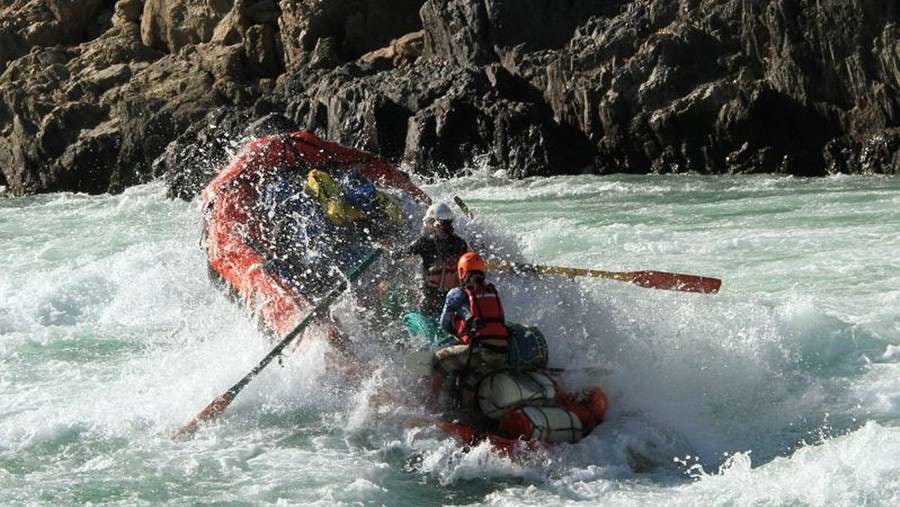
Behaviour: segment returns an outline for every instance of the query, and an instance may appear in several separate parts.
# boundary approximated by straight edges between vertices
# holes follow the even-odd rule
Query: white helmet
[[[432,204],[427,210],[425,214],[424,220],[445,221],[452,221],[454,218],[453,212],[447,204],[441,202]]]

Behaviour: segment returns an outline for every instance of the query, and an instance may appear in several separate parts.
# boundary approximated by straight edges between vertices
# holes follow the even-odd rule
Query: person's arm
[[[425,238],[420,236],[420,237],[410,244],[405,248],[406,255],[420,255],[424,248],[425,244]]]
[[[391,256],[391,260],[399,260],[410,256],[415,254],[419,254],[421,247],[422,238],[420,238],[407,245],[392,251]]]
[[[455,330],[453,324],[453,317],[458,314],[462,314],[467,301],[467,297],[464,290],[458,287],[451,290],[447,295],[440,319],[440,327],[451,334],[455,334]]]
[[[466,240],[460,237],[459,238],[460,255],[470,250],[467,243]]]

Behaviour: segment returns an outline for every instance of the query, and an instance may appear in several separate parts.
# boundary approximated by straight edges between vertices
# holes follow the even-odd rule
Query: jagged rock
[[[403,63],[413,63],[422,55],[424,48],[424,30],[409,33],[393,41],[391,45],[394,49],[395,54],[394,61],[395,65]]]
[[[116,91],[129,80],[133,73],[159,55],[141,44],[136,27],[132,30],[111,30],[96,40],[71,48],[57,46],[50,48],[35,47],[28,55],[15,61],[0,78],[0,165],[11,191],[16,194],[61,190],[74,190],[90,192],[107,191],[115,171],[131,169],[119,167],[117,156],[98,164],[99,153],[116,155],[119,144],[115,122],[110,122]]]
[[[462,64],[484,65],[499,60],[498,52],[521,45],[528,51],[563,47],[570,39],[576,28],[592,16],[615,13],[621,4],[626,3],[619,0],[429,0],[422,8],[421,13],[426,35],[425,40],[425,54],[429,57],[444,59]]]
[[[316,69],[330,69],[336,67],[340,64],[340,58],[338,54],[336,41],[329,37],[320,37],[317,41],[316,45],[310,55],[308,63],[309,67]]]
[[[247,139],[267,135],[291,132],[301,129],[297,124],[280,114],[268,114],[251,121],[252,117],[246,110],[230,107],[223,107],[211,111],[200,121],[191,126],[172,143],[167,148],[164,154],[158,159],[156,171],[165,175],[169,190],[169,196],[175,198],[192,199],[214,177],[225,163],[243,146]]]
[[[893,128],[874,134],[863,141],[860,151],[859,166],[863,174],[900,174],[900,128]]]
[[[36,46],[45,47],[61,44],[77,44],[89,37],[96,36],[100,30],[97,20],[104,8],[104,0],[82,0],[75,2],[64,0],[14,0],[7,6],[0,5],[0,74],[4,71],[8,63],[28,53],[31,48]]]
[[[281,12],[279,24],[286,65],[289,70],[295,71],[309,64],[312,52],[322,38],[328,38],[333,42],[338,62],[351,61],[370,51],[383,47],[393,39],[421,28],[419,12],[424,0],[280,0],[279,5]]]
[[[240,134],[251,117],[242,109],[222,107],[212,110],[201,120],[188,127],[174,142],[170,143],[163,154],[156,162],[155,172],[165,175],[170,196],[190,199],[197,194],[216,172],[239,147]]]
[[[122,188],[126,186],[116,180],[120,173],[118,169],[118,157],[121,135],[115,121],[110,120],[87,130],[80,131],[77,142],[68,145],[60,157],[54,162],[53,170],[57,171],[56,179],[58,185],[62,188],[94,194],[105,192],[111,188]]]
[[[277,0],[259,0],[249,5],[246,10],[246,15],[249,21],[253,24],[277,24],[279,17],[281,13],[278,4]]]
[[[493,167],[505,167],[512,177],[542,176],[578,172],[590,161],[591,150],[578,133],[570,138],[559,125],[547,120],[539,104],[518,102],[497,98],[491,99],[490,95],[473,104],[461,99],[451,100],[443,99],[417,113],[411,121],[404,159],[420,170],[447,176],[465,167],[483,163]]]
[[[272,24],[254,25],[247,29],[243,41],[245,55],[250,74],[264,78],[269,77],[276,77],[283,69],[283,64],[278,49],[277,34]]]
[[[209,109],[224,104],[253,105],[260,92],[248,79],[243,47],[208,44],[184,47],[178,54],[164,55],[141,44],[139,28],[133,23],[112,29],[96,40],[71,48],[36,48],[27,56],[16,61],[0,79],[0,118],[4,126],[0,132],[0,167],[11,191],[17,194],[67,189],[90,192],[116,191],[159,175],[153,172],[153,162],[181,132],[206,114]],[[100,163],[97,157],[101,154],[111,158]]]
[[[240,1],[232,0],[145,0],[143,14],[141,20],[141,36],[144,43],[148,46],[173,53],[187,45],[210,42],[218,26]],[[229,18],[229,23],[234,22]]]
[[[252,106],[259,92],[255,86],[241,83],[241,74],[244,69],[241,46],[222,46],[215,44],[187,46],[177,54],[165,56],[135,75],[122,90],[122,99],[113,112],[122,124],[123,142],[119,162],[127,161],[140,174],[160,176],[162,172],[152,168],[155,160],[165,150],[166,146],[194,123],[202,119],[210,109],[227,105]]]
[[[382,73],[372,66],[347,65],[304,83],[288,85],[291,90],[305,90],[288,100],[287,112],[299,123],[339,142],[378,152],[390,159],[409,162],[420,172],[446,175],[481,161],[511,169],[512,173],[519,176],[578,171],[590,161],[592,150],[582,134],[564,128],[549,119],[547,106],[540,99],[540,94],[522,92],[530,85],[499,68],[485,69],[459,67],[450,69],[438,62],[424,62]]]
[[[372,64],[379,64],[388,63],[394,66],[414,63],[422,54],[424,47],[424,30],[407,34],[397,39],[392,40],[388,46],[372,51],[361,56],[360,60]]]
[[[139,23],[140,21],[144,6],[143,0],[120,0],[115,3],[114,9],[113,24],[116,26],[122,26],[131,23]]]
[[[661,172],[745,172],[784,171],[801,175],[825,174],[827,167],[859,171],[862,167],[835,162],[834,154],[840,152],[830,140],[849,134],[859,140],[898,123],[898,7],[873,0],[848,0],[825,3],[806,1],[741,2],[673,1],[630,2],[620,14],[609,18],[595,18],[578,29],[569,45],[558,51],[504,55],[503,65],[540,88],[559,122],[586,133],[598,149],[596,171]],[[843,143],[848,149],[861,143]]]

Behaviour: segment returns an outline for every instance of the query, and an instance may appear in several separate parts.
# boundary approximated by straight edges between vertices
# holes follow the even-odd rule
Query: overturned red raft
[[[430,202],[428,196],[412,183],[407,175],[375,155],[322,140],[307,130],[292,133],[260,137],[250,141],[208,185],[202,193],[203,208],[206,212],[207,253],[210,269],[226,282],[272,333],[282,337],[295,327],[310,308],[309,300],[278,277],[264,270],[265,257],[251,246],[260,243],[261,225],[255,210],[260,184],[265,178],[285,168],[351,167],[377,185],[401,190],[422,202]]]

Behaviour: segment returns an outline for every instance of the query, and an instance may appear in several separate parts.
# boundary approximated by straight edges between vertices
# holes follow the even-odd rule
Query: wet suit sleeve
[[[421,256],[425,250],[426,246],[426,237],[420,237],[412,243],[406,248],[410,255],[414,254]]]
[[[458,255],[462,255],[468,251],[468,246],[466,241],[460,237],[457,237],[458,240],[457,245]]]
[[[397,250],[392,256],[394,258],[398,260],[412,255],[420,255],[423,247],[423,238],[419,238],[408,245]]]
[[[468,298],[464,290],[460,287],[456,287],[449,292],[446,297],[445,302],[440,319],[441,328],[450,333],[455,335],[455,330],[453,326],[453,316],[458,315],[464,319],[468,319]]]

